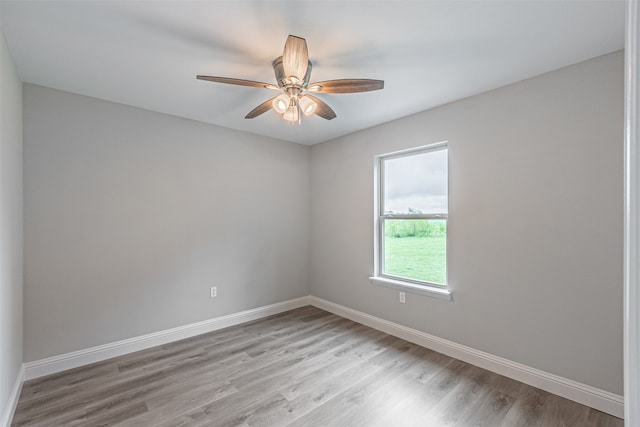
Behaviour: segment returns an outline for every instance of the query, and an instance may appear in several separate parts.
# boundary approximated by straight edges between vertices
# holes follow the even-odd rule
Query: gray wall
[[[623,54],[617,52],[312,147],[311,175],[312,217],[310,294],[462,344],[618,394],[623,392],[622,292]],[[368,278],[373,272],[373,155],[445,140],[449,141],[450,185],[449,283],[456,301],[450,302],[409,294],[405,305],[399,305],[397,291],[371,285]]]
[[[24,91],[25,137],[25,361],[31,361],[307,295],[308,291],[309,173],[310,147],[276,140],[27,84]],[[209,299],[210,286],[218,286],[218,298]]]
[[[23,157],[22,84],[18,76],[4,37],[0,30],[0,217],[0,424],[3,415],[7,413],[7,405],[10,392],[19,374],[23,356],[23,303],[22,299],[23,253],[23,194],[22,187]]]

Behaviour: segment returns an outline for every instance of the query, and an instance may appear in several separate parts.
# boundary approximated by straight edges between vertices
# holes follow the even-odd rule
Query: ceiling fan
[[[233,78],[197,75],[197,79],[236,85],[265,88],[284,92],[268,100],[259,105],[246,115],[244,119],[252,119],[271,109],[282,115],[283,119],[292,123],[300,123],[302,115],[309,116],[314,114],[325,119],[330,120],[336,117],[335,113],[327,104],[309,93],[350,93],[371,91],[383,89],[384,85],[384,80],[360,79],[347,79],[329,80],[309,84],[312,65],[308,58],[308,51],[305,38],[289,35],[285,44],[283,54],[272,62],[278,86],[272,84]]]

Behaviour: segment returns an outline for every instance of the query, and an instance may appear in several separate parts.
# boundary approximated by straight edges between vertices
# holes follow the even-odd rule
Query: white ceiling
[[[1,1],[2,29],[23,81],[262,135],[311,145],[623,48],[625,4],[623,0],[595,1],[563,0],[539,1],[454,1],[248,1]],[[271,111],[251,120],[243,119],[247,112],[273,95],[270,90],[198,81],[195,74],[215,75],[275,83],[271,61],[281,54],[288,34],[306,38],[313,67],[312,81],[346,78],[385,79],[385,90],[367,93],[318,95],[334,109],[338,117],[330,122],[315,116],[304,120],[301,126],[291,126]]]

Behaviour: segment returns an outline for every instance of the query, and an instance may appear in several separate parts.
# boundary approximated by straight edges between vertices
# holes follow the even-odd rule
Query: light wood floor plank
[[[622,420],[575,403],[315,308],[310,306],[288,312],[30,381],[24,383],[12,426],[118,426],[125,427],[144,426],[163,427],[234,426],[411,427],[475,426],[514,427],[580,426],[585,427],[623,427]]]

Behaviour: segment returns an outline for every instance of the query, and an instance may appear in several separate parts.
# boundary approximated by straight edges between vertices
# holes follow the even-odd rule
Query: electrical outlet
[[[406,303],[406,297],[405,292],[399,292],[399,302],[402,303]]]
[[[211,287],[210,290],[210,298],[214,298],[217,297],[217,287]]]

